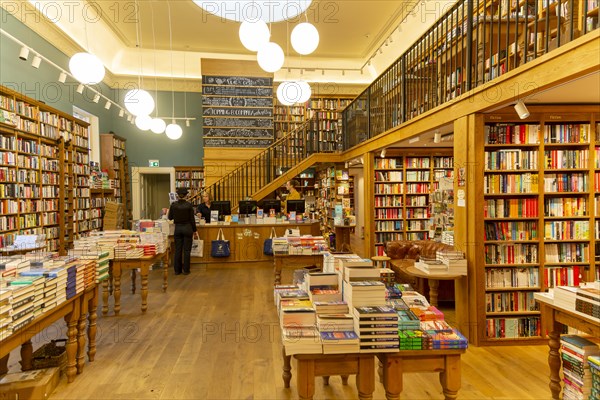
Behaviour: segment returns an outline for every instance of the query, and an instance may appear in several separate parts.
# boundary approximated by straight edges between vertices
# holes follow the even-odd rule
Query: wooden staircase
[[[325,153],[319,152],[318,132],[310,129],[313,125],[311,119],[276,141],[258,154],[221,178],[206,189],[212,196],[214,200],[230,200],[232,210],[237,209],[240,200],[251,199],[260,200],[274,191],[309,167],[321,162],[337,162],[339,158],[339,153]],[[194,203],[199,202],[199,194],[190,199]]]

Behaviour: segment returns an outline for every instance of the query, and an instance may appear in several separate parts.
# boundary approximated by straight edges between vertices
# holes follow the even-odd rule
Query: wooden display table
[[[535,299],[539,302],[543,324],[542,329],[542,334],[548,331],[549,341],[548,340],[549,351],[548,362],[550,370],[550,381],[549,385],[553,399],[559,399],[562,388],[560,375],[561,359],[559,352],[560,342],[560,334],[563,330],[564,326],[569,326],[579,330],[597,338],[600,338],[600,323],[585,314],[573,310],[569,310],[559,307],[554,304],[554,299],[546,293],[534,293]]]
[[[0,375],[7,372],[8,358],[12,350],[21,345],[21,362],[23,370],[31,370],[33,349],[31,338],[38,334],[63,317],[67,326],[67,340],[66,345],[67,363],[66,372],[68,383],[72,382],[75,378],[76,373],[81,373],[83,369],[84,358],[83,354],[85,343],[85,320],[89,311],[90,325],[88,329],[90,357],[91,362],[95,353],[95,310],[93,306],[82,309],[82,303],[87,302],[93,305],[97,298],[97,286],[93,286],[59,305],[49,311],[42,314],[0,342]]]
[[[7,256],[21,254],[25,254],[31,252],[39,251],[44,249],[47,247],[44,245],[40,246],[34,247],[12,248],[14,247],[6,247],[0,248],[0,252],[3,255]]]
[[[291,357],[294,357],[297,361],[297,366],[298,370],[296,376],[298,394],[300,399],[312,399],[314,394],[315,388],[314,377],[319,376],[328,377],[332,375],[347,375],[356,374],[356,380],[359,397],[359,399],[364,400],[372,399],[372,394],[374,390],[374,358],[373,354],[364,353],[342,354],[299,354],[291,356],[285,356],[285,350],[283,351],[284,361],[283,371],[284,387],[290,388],[291,372]]]
[[[357,387],[360,399],[371,399],[374,388],[374,355],[380,360],[379,376],[385,388],[387,400],[399,400],[403,387],[403,374],[413,372],[438,372],[444,395],[446,400],[455,400],[461,385],[461,355],[467,350],[463,349],[416,350],[403,350],[393,353],[362,353],[340,354],[299,354],[291,356],[286,355],[284,347],[283,352],[283,378],[285,387],[290,388],[291,372],[291,357],[296,358],[298,365],[297,380],[297,388],[300,399],[311,399],[314,394],[314,377],[319,376],[328,377],[332,375],[347,375],[356,374]]]
[[[197,231],[200,239],[203,240],[203,257],[191,257],[191,263],[217,263],[224,264],[236,262],[250,262],[271,261],[273,256],[263,254],[263,248],[265,239],[270,238],[272,227],[279,238],[284,236],[286,229],[299,229],[301,235],[306,235],[321,236],[320,227],[318,222],[311,222],[309,223],[269,224],[241,224],[219,225],[215,224],[197,225]],[[216,239],[219,229],[222,229],[226,240],[229,240],[231,253],[230,257],[222,258],[214,258],[210,256],[211,246],[211,241]]]
[[[322,269],[323,265],[323,255],[320,254],[316,255],[282,255],[276,254],[273,256],[274,264],[274,285],[278,285],[281,284],[281,274],[283,266],[290,267],[304,267],[310,265],[316,265]]]
[[[80,315],[78,325],[78,344],[77,367],[77,372],[78,374],[82,373],[85,364],[86,318],[88,323],[87,326],[88,351],[87,352],[89,362],[94,362],[96,351],[96,333],[97,329],[96,324],[97,316],[98,294],[98,286],[94,284],[94,287],[87,288],[81,296]]]
[[[121,294],[121,277],[123,270],[131,270],[132,285],[131,288],[133,295],[136,291],[135,282],[136,272],[139,268],[141,281],[141,296],[142,300],[141,311],[145,312],[147,309],[148,283],[148,275],[151,266],[161,259],[163,262],[163,284],[162,286],[163,292],[166,292],[168,285],[168,270],[169,266],[168,259],[168,251],[154,256],[147,256],[136,259],[115,259],[111,260],[112,267],[112,271],[114,302],[114,311],[115,315],[119,315],[121,306],[120,304]],[[108,313],[108,307],[103,306],[103,314]],[[103,291],[107,290],[107,285],[103,284]],[[102,297],[105,298],[104,292]]]
[[[444,395],[446,400],[455,400],[461,385],[461,367],[460,356],[467,350],[461,349],[440,349],[438,350],[404,350],[394,353],[378,353],[377,356],[380,361],[380,376],[386,392],[386,398],[389,400],[399,400],[403,387],[403,374],[411,372],[439,372],[439,379],[442,386]]]
[[[428,280],[429,286],[429,301],[431,305],[437,307],[438,305],[438,296],[439,280],[453,280],[460,279],[463,275],[453,274],[430,274],[417,268],[414,266],[407,266],[404,270],[408,274],[420,278]],[[455,293],[455,299],[457,294],[459,293]]]
[[[355,225],[348,226],[342,225],[335,225],[334,228],[335,233],[336,249],[337,252],[352,252],[351,248],[350,239],[350,235],[351,231],[355,228]]]

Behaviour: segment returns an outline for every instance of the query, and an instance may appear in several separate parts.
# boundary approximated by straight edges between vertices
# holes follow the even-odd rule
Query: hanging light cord
[[[142,33],[141,32],[141,14],[139,11],[138,1],[135,0],[134,5],[135,5],[136,15],[137,16],[136,21],[136,38],[140,60],[140,73],[138,76],[138,86],[140,90],[142,87],[142,82],[143,66],[141,48]]]
[[[150,1],[151,13],[151,21],[153,37],[153,43],[154,51],[153,55],[154,65],[155,92],[155,98],[156,96],[155,105],[155,118],[157,118],[159,114],[158,107],[158,89],[156,63],[156,39],[155,35],[154,14],[153,3],[154,2]]]
[[[174,91],[173,70],[173,58],[172,37],[172,30],[171,13],[170,2],[167,2],[168,8],[169,30],[169,40],[170,44],[171,60],[171,73],[172,95],[172,118],[174,118]]]

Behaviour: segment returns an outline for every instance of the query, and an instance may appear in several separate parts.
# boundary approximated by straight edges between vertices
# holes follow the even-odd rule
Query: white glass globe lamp
[[[291,36],[291,43],[294,50],[300,54],[305,55],[311,54],[318,47],[319,41],[319,35],[318,31],[315,26],[307,22],[298,24],[292,31]]]
[[[299,100],[300,96],[300,87],[296,81],[283,81],[278,87],[276,92],[279,102],[283,105],[289,106],[295,104]]]
[[[279,70],[283,66],[284,62],[284,53],[280,46],[273,42],[267,42],[260,47],[257,53],[257,60],[259,65],[264,71],[268,72],[273,73]]]
[[[149,130],[151,128],[152,124],[152,119],[150,116],[146,115],[140,115],[135,118],[135,124],[140,130],[145,131]]]
[[[240,40],[246,49],[255,52],[264,44],[269,42],[270,36],[270,32],[266,23],[262,20],[258,20],[256,21],[245,21],[240,25],[239,34]]]
[[[145,115],[149,115],[154,110],[155,104],[154,100],[150,94],[146,91],[142,89],[133,89],[128,91],[125,95],[124,100],[124,104],[126,108],[129,112],[135,116]]]
[[[166,124],[164,120],[159,118],[152,118],[152,123],[150,128],[153,133],[157,134],[161,134],[165,132],[166,126]]]
[[[297,82],[300,87],[300,97],[298,101],[298,103],[304,103],[308,101],[310,99],[312,92],[310,85],[305,81],[297,81]]]
[[[69,69],[72,75],[80,82],[84,84],[96,84],[102,81],[105,75],[105,69],[101,60],[96,56],[92,54],[84,52],[80,52],[72,56],[69,62]]]
[[[172,140],[178,140],[182,135],[182,128],[178,125],[174,123],[170,123],[166,128],[165,132],[167,137]]]

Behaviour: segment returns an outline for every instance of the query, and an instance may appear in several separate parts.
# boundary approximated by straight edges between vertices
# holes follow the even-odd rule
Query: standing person
[[[211,196],[209,192],[203,192],[201,198],[201,202],[197,207],[197,214],[203,218],[207,224],[211,222],[211,206],[212,200]]]
[[[286,183],[286,188],[288,191],[288,193],[283,202],[282,206],[287,213],[287,200],[299,200],[302,198],[300,192],[296,189],[299,185],[298,181],[294,180],[291,180]]]
[[[175,225],[174,239],[175,245],[174,265],[175,275],[183,274],[187,276],[190,272],[190,258],[193,236],[196,235],[196,226],[194,214],[194,207],[185,198],[188,193],[188,188],[177,188],[177,194],[179,199],[170,206],[168,214],[168,219],[174,221]]]

